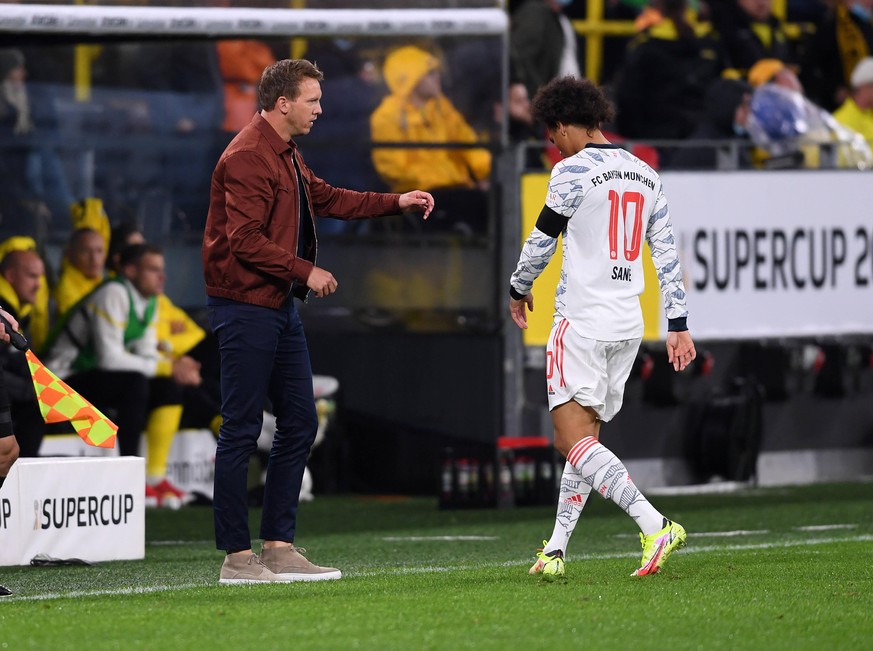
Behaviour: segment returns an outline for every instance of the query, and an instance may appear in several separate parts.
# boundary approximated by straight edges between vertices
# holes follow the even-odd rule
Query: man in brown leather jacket
[[[214,512],[217,547],[228,552],[220,573],[220,583],[250,583],[341,578],[340,570],[314,565],[293,546],[299,493],[305,464],[317,427],[310,361],[304,332],[293,298],[305,299],[312,291],[319,299],[337,291],[337,281],[329,271],[316,265],[315,216],[328,215],[342,219],[364,218],[420,210],[426,219],[434,207],[432,195],[416,190],[402,194],[359,192],[332,187],[316,176],[303,162],[293,137],[308,134],[320,113],[322,71],[306,60],[282,60],[264,69],[257,96],[263,108],[229,145],[214,170],[203,247],[203,261],[210,325],[220,344],[222,418],[215,464]],[[262,555],[253,554],[248,526],[247,489],[248,463],[260,433],[264,403],[268,396],[277,420],[277,429],[268,464],[260,536],[264,541]]]

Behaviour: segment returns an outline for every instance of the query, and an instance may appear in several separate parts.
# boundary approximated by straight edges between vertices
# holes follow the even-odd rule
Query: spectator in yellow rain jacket
[[[83,297],[92,291],[104,281],[104,265],[106,258],[106,243],[103,236],[97,231],[91,228],[79,228],[72,233],[64,254],[61,273],[53,294],[57,308],[59,318],[68,312]]]
[[[405,46],[390,52],[384,63],[383,76],[392,94],[384,98],[371,117],[371,137],[374,142],[475,143],[478,136],[442,92],[440,82],[440,64],[436,57],[420,48],[412,46]],[[373,162],[377,171],[393,192],[403,193],[415,189],[430,191],[437,189],[486,187],[491,167],[491,154],[485,149],[427,149],[373,148]]]
[[[844,126],[861,134],[873,149],[873,57],[866,57],[860,61],[854,69],[850,79],[851,87],[851,94],[837,110],[834,114],[835,119]]]
[[[96,288],[104,279],[104,268],[109,244],[110,232],[109,220],[103,208],[102,200],[95,198],[87,198],[71,205],[71,216],[73,230],[61,261],[61,273],[53,292],[59,319],[82,298]]]
[[[11,417],[11,425],[19,446],[19,457],[34,457],[38,456],[46,424],[41,414],[27,361],[23,353],[10,346],[0,343],[0,360],[8,401],[8,411],[6,418]],[[28,338],[32,338],[30,326],[35,304],[45,283],[45,265],[35,249],[10,250],[0,258],[0,303],[5,311],[18,322],[18,330]],[[0,425],[5,421],[0,414]]]
[[[29,332],[29,337],[32,348],[36,350],[40,350],[48,335],[49,327],[49,292],[48,283],[44,273],[30,309]],[[13,251],[38,251],[35,240],[25,236],[14,236],[0,243],[0,261]]]

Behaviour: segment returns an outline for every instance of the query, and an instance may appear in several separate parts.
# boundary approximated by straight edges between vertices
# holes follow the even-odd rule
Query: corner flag
[[[118,427],[81,395],[72,389],[52,372],[28,349],[26,355],[41,413],[46,423],[71,422],[78,435],[88,444],[95,447],[114,448]]]

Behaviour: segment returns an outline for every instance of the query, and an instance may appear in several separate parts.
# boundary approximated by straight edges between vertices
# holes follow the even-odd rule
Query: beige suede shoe
[[[248,556],[236,555],[227,555],[221,568],[219,584],[254,584],[276,582],[286,582],[290,580],[279,577],[272,572],[256,554],[252,553]]]
[[[262,550],[261,558],[266,567],[282,580],[291,581],[315,581],[340,579],[342,575],[339,569],[328,567],[322,567],[315,565],[302,555],[307,551],[303,548],[290,545],[286,547],[266,548]]]

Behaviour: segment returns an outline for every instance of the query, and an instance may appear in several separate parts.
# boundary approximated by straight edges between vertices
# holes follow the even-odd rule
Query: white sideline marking
[[[112,596],[132,594],[145,594],[205,587],[219,587],[229,589],[225,586],[220,586],[213,578],[200,583],[177,584],[127,588],[80,591],[65,593],[49,593],[40,595],[3,597],[0,603],[9,603],[15,601],[36,601],[97,596]],[[873,533],[843,538],[821,538],[809,540],[774,543],[744,544],[717,546],[695,546],[677,551],[676,554],[746,551],[819,545],[846,542],[873,542]],[[465,571],[493,567],[504,567],[527,566],[530,561],[526,559],[495,564],[481,563],[474,565],[453,566],[449,567],[439,566],[387,569],[368,572],[349,572],[344,575],[348,578],[359,577],[363,578],[390,575],[422,574]],[[617,552],[600,554],[583,554],[576,558],[580,560],[601,560],[625,558],[639,558],[639,552]]]
[[[761,535],[770,533],[770,530],[734,530],[734,531],[692,532],[693,537],[734,537],[738,536]]]
[[[752,488],[752,482],[724,481],[705,484],[699,484],[648,488],[645,492],[646,495],[666,496],[689,495],[706,495],[732,493]]]
[[[831,525],[814,525],[793,527],[797,530],[802,531],[813,532],[818,531],[839,530],[852,529],[857,528],[857,524],[833,524]]]
[[[18,597],[14,595],[2,598],[4,603],[15,601],[38,601],[55,599],[74,598],[98,596],[112,596],[138,594],[144,594],[189,589],[210,586],[211,582],[165,585],[97,590],[77,591],[66,593],[48,593],[40,595],[24,596]]]
[[[703,537],[732,537],[769,534],[770,530],[736,530],[732,531],[721,531],[705,532],[693,531],[692,534],[694,538]],[[631,538],[636,539],[638,538],[638,534],[615,534],[615,538]],[[840,525],[833,528],[842,528]],[[796,528],[800,530],[803,528]]]
[[[455,536],[390,536],[381,538],[382,541],[396,542],[400,541],[405,542],[441,541],[485,541],[498,540],[497,536],[465,535],[459,535]]]
[[[679,554],[742,551],[809,546],[842,542],[868,542],[873,541],[873,534],[866,534],[847,538],[824,538],[801,541],[789,541],[778,543],[772,543],[696,546],[679,550],[673,553]],[[420,574],[459,571],[464,571],[489,567],[487,563],[470,566],[454,566],[450,567],[432,566],[413,568],[399,568],[375,572],[349,572],[344,576],[351,577],[369,577],[382,576],[389,574],[403,575],[408,574]],[[626,558],[639,559],[639,551],[633,552],[617,552],[597,554],[582,554],[578,556],[573,556],[573,560],[602,560]],[[498,567],[528,566],[530,562],[528,559],[497,564]]]

